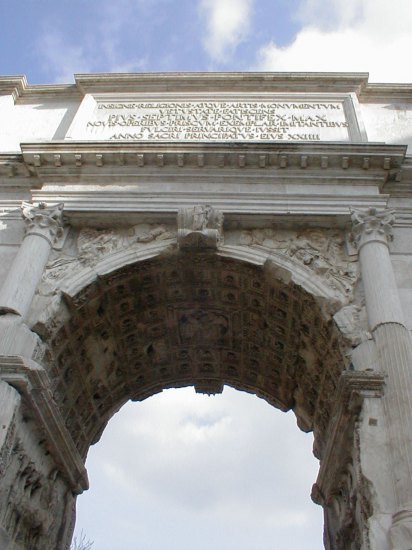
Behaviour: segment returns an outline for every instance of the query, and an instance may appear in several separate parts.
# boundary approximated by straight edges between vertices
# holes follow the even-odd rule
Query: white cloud
[[[204,39],[204,45],[207,52],[213,61],[222,62],[226,61],[237,46],[240,43],[247,37],[250,26],[250,20],[253,0],[201,0],[200,8],[201,12],[206,18],[206,35]]]
[[[142,25],[143,16],[147,16],[148,8],[144,0],[119,0],[114,4],[105,0],[101,2],[99,11],[94,22],[94,32],[77,38],[53,18],[47,20],[43,25],[43,31],[38,41],[38,50],[47,73],[53,75],[55,82],[72,82],[74,73],[103,72],[129,72],[140,71],[146,68],[147,59],[145,55],[140,56],[130,52],[126,45],[126,40],[131,38],[137,27]],[[130,24],[135,21],[135,26]]]
[[[301,22],[303,26],[314,25],[325,30],[333,28],[342,28],[356,24],[357,21],[364,16],[364,0],[327,0],[301,0],[302,2],[297,17]]]
[[[68,83],[73,82],[73,73],[90,72],[93,66],[93,59],[86,54],[87,46],[73,45],[67,43],[62,34],[55,30],[45,30],[42,34],[41,38],[38,43],[38,50],[42,60],[42,63],[48,73],[53,74],[55,82],[59,82]]]
[[[91,449],[87,464],[91,482],[91,490],[79,499],[79,531],[84,528],[100,550],[119,548],[126,550],[136,548],[130,541],[136,536],[142,549],[156,548],[181,549],[189,540],[192,550],[215,548],[246,550],[252,548],[271,550],[275,537],[278,550],[316,550],[322,545],[322,510],[310,502],[310,488],[316,477],[317,462],[311,455],[312,435],[299,432],[293,414],[285,415],[254,396],[226,388],[222,396],[208,397],[195,394],[193,388],[177,390],[169,390],[142,403],[125,406],[110,422],[99,444]],[[112,531],[127,533],[129,542],[112,538]],[[109,497],[114,502],[106,513],[101,508]],[[107,521],[101,516],[108,513]]]
[[[350,0],[304,0],[300,16],[307,24],[297,35],[293,43],[280,49],[273,41],[262,47],[258,53],[258,69],[273,71],[360,71],[370,73],[370,82],[412,82],[412,66],[404,62],[406,56],[412,49],[412,2],[408,0]]]

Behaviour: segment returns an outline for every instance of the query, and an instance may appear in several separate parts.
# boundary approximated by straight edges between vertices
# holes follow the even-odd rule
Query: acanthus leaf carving
[[[22,215],[26,228],[26,235],[36,234],[45,238],[53,245],[56,240],[63,235],[63,210],[64,206],[63,203],[52,205],[48,205],[42,202],[37,206],[27,202],[23,202],[21,207]]]
[[[355,209],[351,208],[352,231],[350,239],[353,246],[358,249],[364,244],[372,240],[381,242],[387,244],[393,240],[393,224],[395,219],[393,210],[387,210],[379,211],[375,208],[369,208],[366,210]]]

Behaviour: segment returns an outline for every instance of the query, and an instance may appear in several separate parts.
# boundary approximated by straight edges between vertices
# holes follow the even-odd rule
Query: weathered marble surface
[[[412,163],[407,154],[411,91],[408,87],[368,85],[366,75],[206,75],[77,75],[76,86],[30,87],[22,78],[0,78],[0,114],[5,131],[0,139],[0,398],[0,544],[9,550],[60,550],[70,543],[75,496],[88,487],[84,462],[89,446],[98,440],[109,418],[129,399],[142,400],[167,387],[193,385],[198,393],[220,393],[225,384],[259,395],[281,410],[294,410],[300,428],[314,433],[314,450],[321,467],[311,495],[325,510],[325,546],[327,550],[410,550],[412,506],[412,421],[411,414],[412,244]],[[111,138],[108,132],[128,132],[145,127],[143,139]],[[310,126],[317,139],[278,138],[297,129],[303,136]],[[274,121],[275,136],[264,140],[262,127]],[[328,110],[339,112],[339,127],[333,126]],[[204,119],[200,133],[188,127]],[[281,110],[293,111],[285,121],[279,115]],[[302,111],[318,111],[314,121]],[[212,133],[231,134],[215,140]]]

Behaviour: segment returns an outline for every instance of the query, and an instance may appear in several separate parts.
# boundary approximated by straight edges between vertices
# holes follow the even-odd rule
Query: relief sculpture
[[[212,249],[216,248],[222,241],[223,213],[209,205],[196,205],[192,207],[180,209],[178,213],[178,244],[181,249],[195,248]]]
[[[335,230],[327,230],[319,228],[309,228],[299,231],[268,228],[264,229],[256,229],[242,232],[239,241],[240,245],[255,246],[261,246],[290,257],[312,270],[319,276],[325,278],[332,288],[347,295],[351,294],[358,276],[356,263],[349,261],[345,254],[343,234]]]
[[[76,246],[76,250],[70,250],[71,254],[64,253],[65,251],[56,258],[52,258],[46,267],[43,281],[47,283],[52,283],[64,277],[68,274],[85,267],[93,267],[107,255],[124,250],[130,247],[140,246],[157,241],[161,241],[175,238],[176,233],[168,227],[164,225],[157,225],[139,224],[129,228],[116,230],[112,229],[105,229],[85,228],[80,230],[77,237]]]
[[[227,316],[219,312],[195,310],[194,311],[182,313],[179,317],[178,322],[179,332],[182,343],[189,345],[199,341],[205,340],[221,343],[229,330],[229,321]]]

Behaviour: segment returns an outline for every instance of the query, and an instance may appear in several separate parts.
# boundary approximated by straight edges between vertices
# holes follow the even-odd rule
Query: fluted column
[[[22,204],[22,213],[26,228],[26,233],[18,252],[10,268],[5,281],[0,291],[0,313],[14,313],[24,318],[30,307],[36,289],[40,281],[52,247],[56,239],[62,234],[63,212],[63,204],[48,206],[42,202],[37,206],[27,203]]]
[[[364,212],[356,210],[352,211],[353,232],[353,242],[357,246],[364,289],[369,326],[378,350],[381,368],[387,375],[385,394],[383,400],[388,427],[388,444],[396,504],[390,536],[392,550],[410,550],[412,546],[412,368],[412,343],[409,332],[406,328],[388,246],[392,238],[393,212],[388,210],[379,212],[372,208]]]

